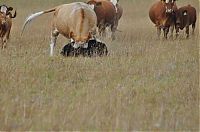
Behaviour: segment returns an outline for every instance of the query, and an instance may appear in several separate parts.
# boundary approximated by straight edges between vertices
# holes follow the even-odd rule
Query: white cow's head
[[[13,8],[12,7],[8,7],[5,5],[1,5],[0,8],[0,12],[3,13],[8,14],[8,12],[13,10]]]

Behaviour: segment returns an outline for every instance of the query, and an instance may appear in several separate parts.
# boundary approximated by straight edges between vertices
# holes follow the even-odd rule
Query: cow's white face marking
[[[110,2],[112,2],[115,7],[117,3],[117,0],[110,0]]]
[[[174,3],[174,0],[166,0],[165,3]]]
[[[182,15],[186,16],[187,14],[187,12],[183,12],[185,13]]]
[[[1,12],[6,13],[7,11],[7,7],[5,6],[1,6],[1,10],[0,8]]]
[[[169,0],[166,0],[166,3],[169,3]]]
[[[89,4],[89,6],[93,11],[94,9],[94,5],[93,4]]]

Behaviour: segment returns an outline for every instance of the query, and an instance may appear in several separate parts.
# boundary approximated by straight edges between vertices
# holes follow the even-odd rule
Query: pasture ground
[[[199,30],[198,21],[195,35],[186,40],[182,30],[179,40],[156,40],[156,28],[150,21],[148,17],[148,9],[155,0],[121,0],[120,3],[124,9],[124,13],[118,29],[123,31],[117,33],[117,39],[113,42],[108,39],[103,40],[107,45],[110,53],[109,56],[100,58],[85,58],[81,57],[75,58],[64,58],[59,53],[64,45],[68,40],[60,36],[56,45],[54,57],[49,57],[50,25],[51,15],[45,15],[39,18],[29,25],[25,31],[24,36],[20,37],[21,28],[26,17],[32,13],[53,7],[63,3],[69,3],[71,0],[1,0],[0,4],[5,3],[17,9],[18,13],[17,18],[14,20],[10,43],[5,51],[0,50],[0,130],[117,130],[121,131],[136,130],[199,130],[199,91]],[[176,2],[178,6],[184,5],[189,3],[198,9],[198,0],[180,0]]]

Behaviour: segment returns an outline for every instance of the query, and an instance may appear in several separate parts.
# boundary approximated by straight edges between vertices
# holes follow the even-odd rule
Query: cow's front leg
[[[160,39],[161,29],[160,27],[157,27],[157,35],[158,39]]]
[[[3,41],[2,49],[5,49],[7,45],[7,40]]]
[[[111,39],[114,40],[116,39],[115,35],[116,29],[117,28],[116,25],[111,25],[111,30],[112,34],[111,35]]]
[[[56,44],[57,36],[58,38],[59,33],[57,29],[53,29],[55,30],[52,30],[51,34],[51,38],[50,49],[50,56],[53,56],[53,50]]]
[[[8,40],[9,40],[10,32],[10,27],[9,29],[4,36],[2,40],[2,47],[4,50],[7,46]]]
[[[173,39],[173,37],[174,25],[171,25],[170,28],[170,34],[169,38]]]
[[[7,41],[8,41],[6,37],[5,36],[2,40],[2,49],[5,49],[7,45]]]
[[[189,26],[190,25],[186,26],[186,38],[189,38]]]
[[[169,31],[169,27],[166,27],[163,29],[164,33],[164,38],[167,39],[167,35]]]
[[[179,34],[179,29],[180,28],[176,27],[176,40],[178,38]]]
[[[193,23],[192,26],[192,35],[194,35],[195,25],[195,23]]]
[[[106,28],[105,26],[100,26],[99,29],[99,33],[101,37],[106,37],[106,36],[105,32]]]

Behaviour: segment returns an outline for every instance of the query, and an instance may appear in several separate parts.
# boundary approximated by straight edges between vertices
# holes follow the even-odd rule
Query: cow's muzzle
[[[173,12],[173,9],[166,9],[166,13],[170,14],[171,13]]]

